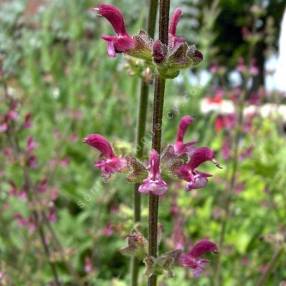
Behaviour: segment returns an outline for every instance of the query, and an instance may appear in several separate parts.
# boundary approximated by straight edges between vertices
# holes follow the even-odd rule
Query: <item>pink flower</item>
[[[230,138],[226,137],[227,138],[224,138],[222,146],[222,156],[224,160],[228,160],[231,156],[231,142]]]
[[[88,273],[92,272],[93,268],[93,266],[92,261],[90,257],[85,257],[84,268],[85,272]]]
[[[183,221],[181,218],[177,218],[175,221],[172,234],[172,240],[175,247],[175,249],[183,249],[186,239],[183,228]]]
[[[176,142],[173,146],[174,151],[175,155],[179,156],[185,154],[191,153],[192,152],[194,148],[193,146],[196,142],[197,141],[192,141],[187,143],[183,143],[183,140],[187,129],[190,124],[191,126],[191,124],[193,120],[191,116],[187,115],[181,118],[178,129],[177,134]]]
[[[225,115],[218,115],[216,119],[215,120],[215,129],[218,133],[219,132],[224,129],[230,129],[234,128],[237,120],[235,114],[229,114]]]
[[[113,235],[113,228],[112,223],[111,225],[110,223],[106,225],[102,230],[102,235],[106,237],[109,237]]]
[[[91,134],[84,138],[83,142],[98,150],[101,154],[102,160],[100,160],[95,163],[95,167],[101,170],[102,176],[106,178],[109,178],[113,173],[120,172],[127,167],[127,162],[125,158],[119,157],[114,154],[112,147],[108,140],[104,137],[98,134]]]
[[[57,216],[55,207],[51,207],[49,210],[47,218],[48,218],[49,222],[54,223],[57,221]]]
[[[32,169],[36,169],[38,165],[37,157],[36,156],[32,154],[33,155],[29,155],[27,159],[27,166],[31,168]]]
[[[169,44],[172,48],[177,46],[177,45],[186,41],[184,37],[179,36],[178,37],[176,33],[177,31],[177,26],[179,22],[182,15],[182,11],[180,8],[176,8],[170,20],[169,31]]]
[[[47,191],[48,187],[48,182],[47,178],[43,178],[45,179],[40,180],[37,185],[37,192],[41,193],[45,193]]]
[[[236,68],[238,72],[242,73],[246,73],[247,69],[247,67],[243,58],[241,58],[243,57],[239,58],[237,67]]]
[[[152,150],[150,155],[149,162],[149,172],[148,176],[143,182],[140,186],[138,190],[140,193],[151,194],[160,196],[165,194],[167,191],[168,187],[166,182],[161,178],[160,171],[160,160],[158,152],[156,150]]]
[[[31,152],[36,148],[37,148],[38,145],[36,141],[30,136],[27,138],[26,148],[27,152],[31,153],[29,152]]]
[[[31,128],[32,125],[32,121],[31,118],[32,120],[31,116],[32,117],[31,113],[27,113],[25,116],[24,120],[23,127],[24,128],[26,129]]]
[[[8,124],[4,122],[5,123],[1,123],[0,126],[0,133],[3,133],[7,131],[8,129]]]
[[[250,75],[255,76],[259,74],[259,69],[257,65],[256,64],[256,60],[254,59],[251,60],[251,66],[250,64],[249,71]]]
[[[211,161],[217,165],[217,167],[220,167],[214,158],[214,151],[207,147],[197,147],[193,152],[188,162],[177,169],[176,172],[179,177],[187,181],[186,190],[190,191],[194,189],[199,189],[205,187],[208,181],[208,177],[210,177],[213,175],[196,170],[200,165],[207,161]]]
[[[202,259],[201,256],[209,252],[217,252],[217,245],[214,243],[206,239],[205,239],[198,241],[189,251],[189,252],[181,254],[179,260],[179,264],[184,267],[189,268],[193,271],[194,276],[197,277],[201,275],[205,268],[208,263],[208,259]]]
[[[27,229],[30,233],[34,232],[36,228],[36,224],[34,220],[31,216],[27,218],[24,218],[20,213],[16,213],[14,217],[15,217],[15,219],[19,225]]]
[[[112,26],[116,34],[117,35],[103,35],[101,38],[107,42],[107,52],[110,57],[115,57],[117,53],[122,53],[126,52],[131,49],[135,47],[134,39],[127,33],[122,12],[116,7],[110,4],[100,4],[98,7],[93,9],[101,16],[102,16],[108,20]]]

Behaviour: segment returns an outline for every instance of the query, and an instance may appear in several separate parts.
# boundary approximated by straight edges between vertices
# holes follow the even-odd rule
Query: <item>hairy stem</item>
[[[152,148],[156,150],[160,155],[161,147],[161,139],[162,121],[164,101],[165,87],[165,80],[158,75],[156,78],[154,94],[153,113],[152,140]],[[158,219],[159,199],[157,195],[150,194],[149,197],[149,247],[148,251],[150,256],[157,257],[157,247]],[[161,42],[167,45],[168,43],[168,32],[169,20],[170,0],[160,0],[160,6],[159,29],[159,38]],[[157,286],[157,275],[152,275],[148,281],[148,286]]]
[[[144,141],[146,126],[147,111],[148,103],[149,87],[147,82],[143,78],[141,82],[140,96],[138,106],[137,126],[136,131],[136,158],[142,159],[144,152]],[[154,38],[156,22],[158,6],[158,0],[150,0],[148,17],[147,24],[147,31],[150,37]],[[134,212],[134,223],[140,222],[141,218],[141,196],[138,190],[139,184],[135,184],[134,189],[134,200],[133,204]],[[138,286],[139,263],[140,263],[136,257],[131,257],[131,286]]]

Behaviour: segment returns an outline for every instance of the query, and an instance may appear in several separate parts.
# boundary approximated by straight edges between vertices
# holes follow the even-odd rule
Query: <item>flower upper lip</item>
[[[109,21],[113,28],[116,33],[122,35],[128,35],[126,29],[123,15],[121,11],[116,7],[110,4],[101,4],[96,8],[93,9],[99,14],[99,15],[104,17]]]

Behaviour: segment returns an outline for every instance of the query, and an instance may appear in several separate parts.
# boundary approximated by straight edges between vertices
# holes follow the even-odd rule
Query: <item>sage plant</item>
[[[170,0],[160,0],[159,19],[159,39],[155,40],[142,30],[137,35],[130,35],[127,30],[122,12],[116,7],[110,4],[101,4],[91,10],[103,17],[112,25],[115,35],[103,35],[102,39],[107,42],[107,53],[110,58],[121,54],[142,60],[145,67],[150,69],[154,75],[155,81],[153,108],[152,146],[148,162],[142,162],[140,158],[129,155],[115,154],[113,147],[109,140],[100,134],[95,133],[86,136],[84,142],[100,153],[100,159],[95,162],[95,167],[99,169],[103,177],[107,179],[116,173],[124,173],[128,181],[138,184],[138,194],[149,195],[149,227],[148,240],[136,226],[131,231],[127,238],[128,244],[121,252],[145,262],[149,286],[157,285],[157,276],[164,273],[171,276],[173,267],[178,266],[189,268],[193,271],[194,276],[199,276],[209,261],[201,257],[208,252],[217,252],[218,248],[215,243],[205,239],[198,241],[185,254],[182,249],[177,249],[158,255],[157,251],[158,245],[158,219],[159,197],[163,197],[170,191],[167,178],[185,181],[185,191],[204,188],[212,175],[199,170],[200,166],[207,162],[212,162],[218,167],[213,150],[207,147],[197,147],[194,141],[184,143],[184,136],[189,125],[193,124],[193,118],[189,115],[185,115],[180,120],[175,143],[168,145],[161,153],[161,144],[162,122],[166,80],[174,78],[179,74],[181,69],[190,68],[200,63],[203,58],[202,53],[193,45],[189,45],[184,37],[177,35],[177,26],[182,14],[181,9],[176,8],[169,23]],[[136,279],[131,279],[132,286],[138,285]],[[157,17],[155,12],[152,17]]]

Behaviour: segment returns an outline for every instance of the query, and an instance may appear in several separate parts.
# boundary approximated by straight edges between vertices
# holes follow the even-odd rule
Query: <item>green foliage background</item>
[[[31,112],[33,116],[33,126],[30,133],[39,143],[38,154],[40,167],[31,174],[36,181],[49,171],[49,161],[53,158],[69,159],[68,167],[58,167],[53,175],[52,184],[60,189],[60,195],[57,201],[58,219],[54,227],[64,248],[69,251],[68,260],[84,278],[84,259],[88,256],[92,257],[95,272],[86,277],[86,285],[113,286],[128,285],[128,259],[117,252],[124,244],[124,238],[132,226],[132,185],[127,184],[122,176],[104,184],[93,166],[97,154],[81,143],[83,136],[94,132],[103,134],[110,139],[121,153],[134,152],[134,140],[139,80],[129,75],[124,67],[125,59],[120,56],[113,60],[107,57],[105,43],[99,39],[101,34],[111,32],[107,23],[88,14],[88,8],[95,6],[97,1],[80,1],[56,0],[48,1],[48,5],[36,14],[26,11],[26,1],[10,1],[1,3],[0,20],[0,46],[2,66],[11,93],[22,102],[21,113]],[[222,259],[223,286],[242,285],[254,285],[261,274],[261,268],[269,262],[277,246],[273,241],[267,242],[263,237],[285,232],[286,206],[285,180],[286,162],[285,136],[278,121],[258,118],[256,123],[259,129],[256,135],[248,134],[243,143],[255,145],[253,156],[240,164],[239,177],[245,184],[245,190],[235,196],[226,234],[226,254]],[[206,92],[208,87],[191,86],[188,79],[189,72],[185,71],[179,80],[168,82],[164,118],[163,145],[173,141],[180,115],[191,114],[196,119],[188,134],[188,139],[195,138],[203,145],[211,146],[217,151],[218,159],[224,167],[223,171],[209,169],[215,175],[206,189],[187,193],[174,183],[167,197],[162,200],[160,208],[160,220],[164,227],[162,250],[167,250],[174,222],[169,212],[174,193],[178,195],[178,204],[184,210],[186,235],[191,243],[205,236],[218,241],[221,220],[215,217],[215,210],[222,208],[226,180],[230,174],[228,164],[220,156],[221,135],[214,132],[213,124],[214,116],[202,116],[199,111],[199,102]],[[0,244],[0,269],[6,273],[13,285],[47,285],[51,278],[50,270],[43,257],[39,265],[37,256],[41,256],[37,238],[19,227],[13,219],[13,214],[18,211],[27,213],[28,209],[25,203],[9,197],[9,185],[1,181],[0,190],[1,213]],[[212,262],[205,276],[197,280],[181,269],[175,269],[175,277],[170,279],[162,278],[161,285],[212,285],[215,257],[210,257]],[[136,32],[143,25],[146,7],[129,0],[115,2],[126,14],[130,32]],[[272,272],[267,285],[278,285],[286,277],[285,266],[286,260],[283,254]],[[5,156],[1,153],[1,168],[20,185],[22,180],[20,168],[5,167]],[[66,285],[75,285],[65,266],[59,261],[60,276]],[[118,230],[110,237],[103,237],[101,231],[109,222],[116,225]],[[207,49],[212,44],[204,37],[209,31],[200,26],[197,43],[203,43]],[[146,228],[147,214],[147,199],[143,197],[143,228]],[[151,113],[149,111],[147,129],[147,149],[150,149],[150,133]],[[120,210],[112,215],[110,210],[114,203]],[[7,143],[1,135],[0,144],[4,148]],[[142,267],[141,285],[146,285]],[[1,97],[1,113],[5,109]],[[27,134],[22,134],[23,145]],[[10,207],[4,210],[6,203]],[[74,116],[75,111],[81,115]]]

